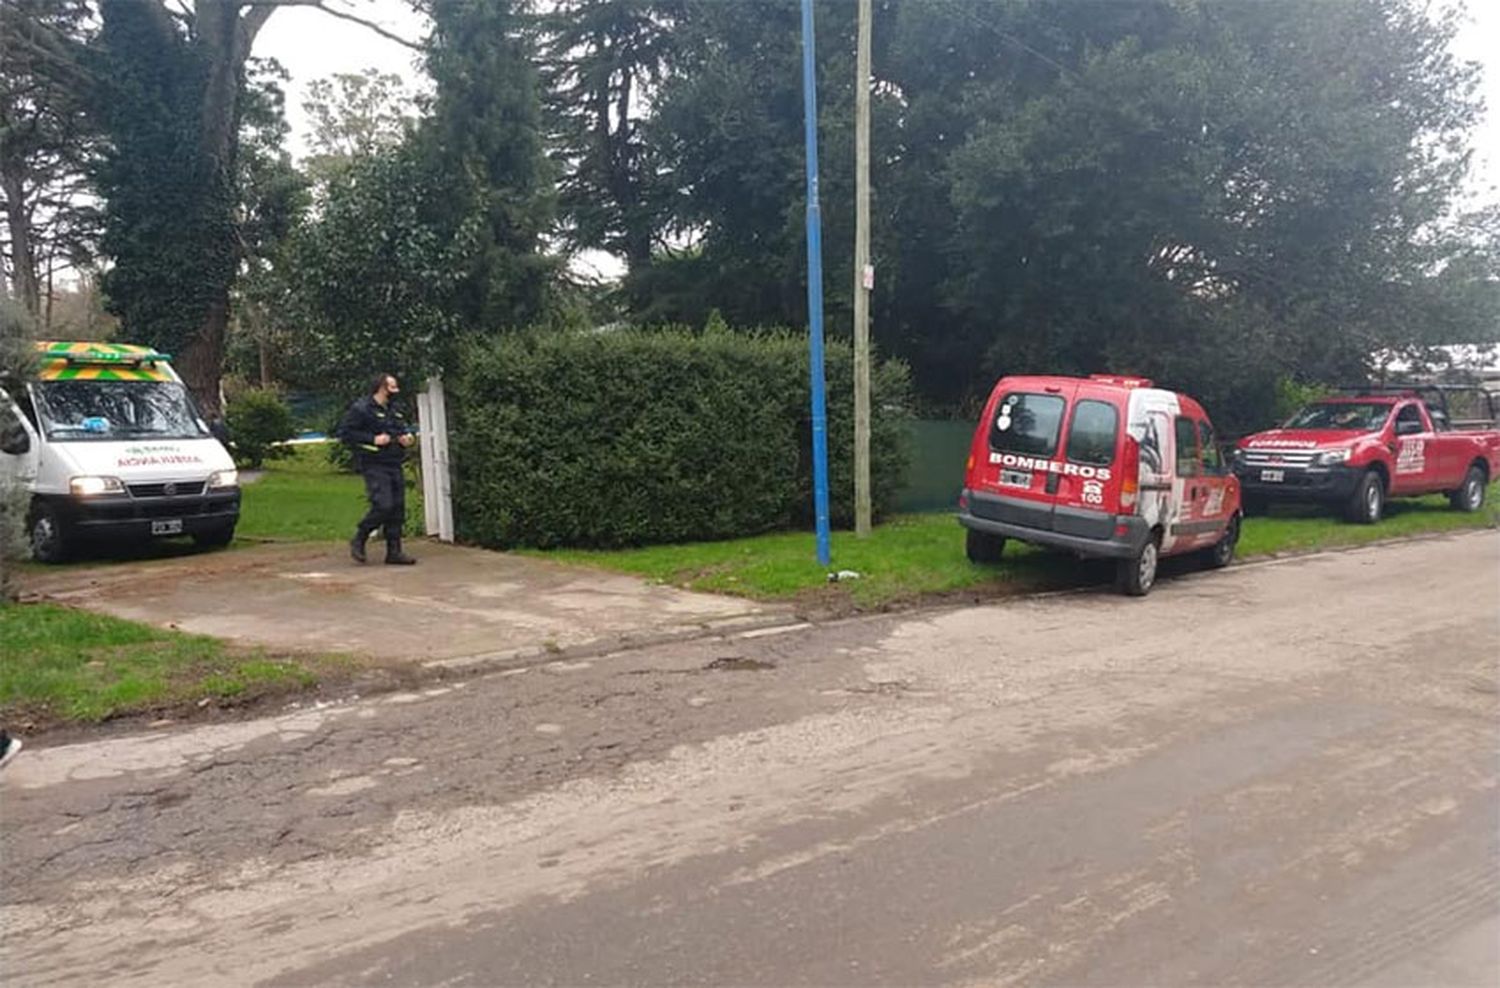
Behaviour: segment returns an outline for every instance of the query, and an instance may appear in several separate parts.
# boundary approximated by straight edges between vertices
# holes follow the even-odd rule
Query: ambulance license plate
[[[160,536],[181,534],[183,530],[183,523],[181,519],[170,519],[166,520],[155,520],[151,522],[151,535]]]
[[[1260,477],[1261,482],[1272,483],[1279,483],[1284,482],[1285,474],[1283,470],[1261,470]]]
[[[1025,489],[1030,489],[1032,482],[1032,472],[1010,469],[1002,469],[1000,473],[999,482],[1001,486]]]

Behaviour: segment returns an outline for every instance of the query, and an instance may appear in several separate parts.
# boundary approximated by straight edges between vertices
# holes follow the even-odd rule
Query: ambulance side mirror
[[[29,452],[31,447],[30,436],[18,422],[13,422],[0,430],[0,452],[7,454],[19,456]]]

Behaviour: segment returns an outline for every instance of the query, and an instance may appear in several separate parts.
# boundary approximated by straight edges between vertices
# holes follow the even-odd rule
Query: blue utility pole
[[[802,23],[807,199],[806,218],[808,261],[808,302],[810,322],[810,345],[812,436],[817,553],[818,562],[825,567],[830,563],[830,541],[824,353],[823,298],[821,255],[821,224],[819,200],[814,22],[812,0],[801,0]]]

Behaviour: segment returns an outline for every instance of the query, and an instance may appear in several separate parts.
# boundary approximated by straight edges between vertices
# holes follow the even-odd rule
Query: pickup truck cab
[[[1349,520],[1369,525],[1380,521],[1388,498],[1446,493],[1455,509],[1472,512],[1482,507],[1487,485],[1500,469],[1500,432],[1495,429],[1489,395],[1470,390],[1482,400],[1483,415],[1454,423],[1446,413],[1446,395],[1436,392],[1440,401],[1412,391],[1371,391],[1313,401],[1280,427],[1240,439],[1232,465],[1244,488],[1247,511],[1254,514],[1273,502],[1320,502],[1340,506]]]
[[[166,356],[146,347],[104,343],[38,343],[39,371],[34,381],[0,381],[0,491],[20,487],[28,497],[27,529],[32,556],[40,562],[60,562],[83,542],[118,543],[186,535],[205,548],[229,545],[239,516],[241,495],[233,459],[203,420]]]
[[[1146,379],[1098,375],[1087,378],[1044,376],[1003,377],[993,389],[972,440],[957,520],[966,528],[966,551],[971,562],[997,562],[1008,538],[1082,555],[1115,559],[1120,590],[1135,597],[1151,591],[1160,557],[1198,551],[1209,566],[1224,567],[1232,560],[1240,531],[1240,486],[1221,455],[1209,416],[1192,397],[1156,387]]]

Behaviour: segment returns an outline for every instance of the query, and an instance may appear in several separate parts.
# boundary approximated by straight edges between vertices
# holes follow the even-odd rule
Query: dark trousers
[[[387,543],[400,542],[405,516],[405,485],[403,473],[399,465],[375,465],[365,465],[362,471],[370,509],[359,524],[357,534],[361,539],[378,529],[383,529]]]

